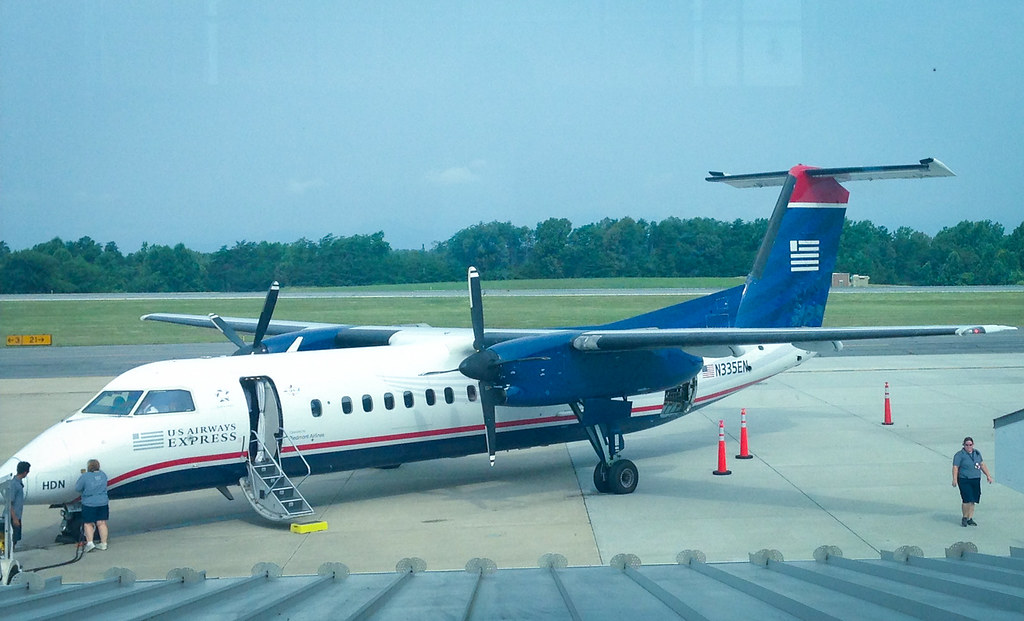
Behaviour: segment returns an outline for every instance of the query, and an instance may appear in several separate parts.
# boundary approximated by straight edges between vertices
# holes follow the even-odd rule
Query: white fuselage
[[[79,497],[73,486],[89,459],[97,459],[108,476],[111,497],[132,497],[238,484],[252,453],[260,449],[250,441],[255,434],[268,446],[277,443],[286,468],[298,466],[300,452],[312,467],[312,474],[485,452],[484,427],[474,381],[453,370],[471,351],[472,334],[465,330],[449,330],[406,345],[158,362],[134,368],[111,381],[99,395],[129,393],[140,395],[133,409],[121,415],[85,412],[88,406],[46,430],[4,463],[0,475],[13,471],[18,460],[32,463],[32,475],[25,480],[27,503],[63,506]],[[698,377],[693,407],[701,407],[796,365],[814,354],[787,345],[751,346],[743,356],[704,360],[704,370]],[[584,439],[584,431],[568,405],[544,407],[497,407],[497,449],[502,450]],[[663,414],[664,392],[632,396],[632,415],[624,433],[663,424],[684,413]],[[143,412],[148,394],[189,392],[193,401],[189,411]],[[268,399],[277,401],[278,408],[258,406]],[[273,431],[284,430],[276,441]]]

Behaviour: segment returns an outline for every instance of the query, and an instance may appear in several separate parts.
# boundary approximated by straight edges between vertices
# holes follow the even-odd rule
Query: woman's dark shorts
[[[81,518],[83,523],[94,523],[98,521],[107,521],[109,518],[109,505],[97,506],[87,506],[83,505],[82,507]]]
[[[981,478],[975,478],[971,479],[965,478],[958,478],[958,486],[963,503],[976,503],[980,502],[981,490]]]

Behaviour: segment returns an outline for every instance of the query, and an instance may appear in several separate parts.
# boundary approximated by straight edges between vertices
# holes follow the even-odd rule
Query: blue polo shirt
[[[16,476],[11,479],[11,497],[10,501],[15,515],[16,515],[20,521],[24,519],[24,507],[25,497],[23,480]]]
[[[975,449],[972,453],[968,453],[966,450],[962,449],[954,455],[953,461],[953,465],[958,467],[958,478],[979,479],[982,477],[982,472],[979,467],[983,460],[982,456],[979,450]]]
[[[87,472],[82,474],[76,483],[75,489],[81,493],[81,499],[82,505],[94,507],[99,506],[103,506],[108,504],[107,486],[107,477],[104,472],[100,471]]]

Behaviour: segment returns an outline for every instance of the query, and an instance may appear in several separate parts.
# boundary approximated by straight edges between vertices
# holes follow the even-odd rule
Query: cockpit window
[[[83,413],[113,415],[124,416],[129,414],[141,396],[143,391],[104,391],[83,409]]]
[[[148,414],[182,412],[189,412],[194,411],[194,404],[190,393],[185,390],[154,390],[149,392],[137,410],[136,414]]]

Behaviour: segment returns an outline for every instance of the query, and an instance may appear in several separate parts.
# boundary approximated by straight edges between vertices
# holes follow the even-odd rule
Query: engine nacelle
[[[540,406],[570,403],[588,399],[607,399],[663,391],[687,382],[698,374],[704,361],[677,348],[604,352],[581,352],[571,346],[572,339],[579,333],[566,331],[497,344],[478,354],[481,365],[475,376],[494,385],[504,387],[504,406]]]

